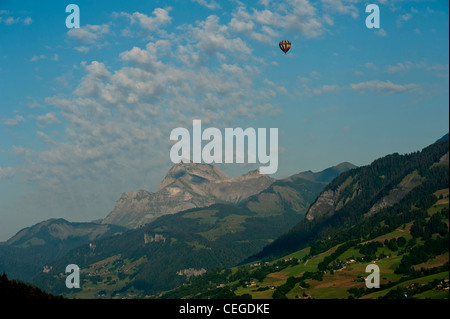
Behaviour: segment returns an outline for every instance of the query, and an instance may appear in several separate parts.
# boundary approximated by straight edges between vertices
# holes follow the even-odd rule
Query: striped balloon
[[[291,42],[287,40],[282,40],[281,42],[280,40],[279,46],[282,51],[286,54],[289,50],[291,47]]]

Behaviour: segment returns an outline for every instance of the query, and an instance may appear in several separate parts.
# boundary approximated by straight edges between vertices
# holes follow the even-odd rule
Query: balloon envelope
[[[291,42],[287,40],[282,40],[281,42],[280,40],[279,46],[282,51],[286,54],[289,50],[291,47]]]

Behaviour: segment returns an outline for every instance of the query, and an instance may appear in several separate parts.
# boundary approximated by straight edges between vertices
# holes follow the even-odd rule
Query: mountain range
[[[448,137],[444,137],[420,151],[402,155],[395,153],[378,159],[369,165],[357,167],[349,163],[343,163],[316,173],[308,171],[277,180],[253,171],[241,176],[230,178],[213,165],[186,163],[173,166],[154,193],[143,190],[124,193],[110,213],[103,220],[93,223],[72,223],[62,220],[49,220],[23,230],[0,246],[0,270],[16,268],[21,275],[46,291],[75,298],[122,297],[133,298],[174,296],[178,298],[213,297],[212,291],[226,297],[236,297],[236,279],[241,283],[249,281],[248,268],[228,268],[233,266],[265,262],[273,273],[284,267],[298,266],[282,263],[293,256],[301,256],[306,265],[308,259],[322,258],[305,269],[314,269],[322,261],[319,272],[296,276],[309,281],[309,276],[320,278],[321,269],[336,269],[328,266],[343,250],[360,251],[362,240],[376,241],[380,238],[393,238],[389,234],[402,225],[408,240],[414,231],[413,222],[432,225],[424,211],[435,212],[436,194],[448,196],[448,178],[449,156]],[[83,290],[67,290],[63,282],[65,265],[76,263],[81,269]],[[448,223],[448,200],[438,207],[447,207],[447,213],[441,212],[436,220],[438,226],[425,226],[445,237],[441,223],[442,217]],[[225,282],[231,279],[229,290],[216,291],[211,285],[223,286],[216,279]],[[412,250],[427,242],[428,236],[407,248]],[[397,269],[403,254],[411,252],[406,250],[397,256],[398,263],[389,267]],[[37,256],[29,268],[31,259],[23,256],[31,252]],[[286,286],[273,296],[285,296]],[[287,285],[296,284],[298,279],[292,279]],[[270,273],[266,268],[260,279]],[[51,253],[42,255],[47,248]],[[211,294],[204,291],[205,286]]]
[[[61,250],[53,261],[41,258],[39,266],[28,272],[26,278],[36,275],[37,268],[41,271],[34,280],[41,288],[58,293],[65,290],[63,283],[55,284],[51,277],[64,272],[64,267],[69,263],[75,263],[83,269],[91,269],[94,265],[110,259],[125,261],[116,263],[115,274],[121,273],[122,281],[117,277],[116,282],[120,282],[115,289],[122,289],[126,286],[140,287],[148,293],[172,288],[206,269],[222,266],[231,266],[256,253],[304,217],[307,209],[327,183],[341,173],[356,166],[344,163],[318,173],[307,172],[296,174],[285,179],[277,180],[253,171],[241,176],[230,178],[212,165],[187,163],[174,165],[160,184],[157,192],[140,191],[124,193],[108,216],[93,225],[100,228],[114,227],[114,234],[105,238],[83,237],[84,242],[80,241],[78,247],[59,246]],[[47,233],[53,233],[54,222],[48,221],[20,232],[3,245],[6,249],[19,244],[18,238],[28,238],[27,242],[40,243],[35,247],[45,247],[54,243],[52,236],[47,243],[43,236],[37,237],[33,229],[48,226]],[[138,262],[134,274],[125,275],[124,264]]]
[[[441,181],[441,188],[448,188],[448,168],[449,162],[448,139],[444,137],[421,151],[403,155],[396,153],[378,159],[369,165],[360,167],[343,173],[328,184],[309,208],[305,218],[275,241],[266,247],[255,258],[261,258],[282,254],[305,247],[309,242],[315,241],[318,251],[328,248],[340,240],[339,234],[349,231],[349,227],[356,231],[361,229],[355,226],[368,220],[372,216],[376,217],[382,210],[393,206],[409,196],[412,190],[418,191],[422,187],[437,180]]]
[[[449,141],[448,136],[420,151],[404,155],[392,154],[376,160],[371,164],[344,172],[327,185],[308,210],[306,217],[258,253],[239,265],[231,268],[219,268],[192,279],[186,284],[164,293],[156,298],[211,299],[219,298],[292,299],[340,299],[347,298],[378,299],[449,299]],[[368,265],[376,266],[379,272],[379,288],[367,286]]]
[[[241,176],[230,178],[217,168],[208,164],[180,163],[173,166],[166,175],[155,193],[144,190],[133,191],[122,194],[111,213],[103,219],[102,224],[114,224],[134,228],[148,223],[163,215],[170,214],[189,209],[203,207],[216,203],[224,203],[237,204],[249,197],[262,191],[272,184],[275,180],[267,176],[253,171]]]
[[[116,225],[103,225],[95,223],[87,223],[69,222],[64,219],[50,219],[23,229],[5,242],[0,244],[0,272],[5,272],[11,278],[28,281],[44,270],[44,265],[63,256],[72,249],[93,240],[114,235],[123,232],[126,228]]]

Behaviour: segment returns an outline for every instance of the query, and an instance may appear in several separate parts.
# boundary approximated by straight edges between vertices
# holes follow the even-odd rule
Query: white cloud
[[[232,14],[233,18],[229,25],[232,31],[243,32],[259,42],[268,43],[285,31],[294,32],[299,33],[308,38],[314,38],[323,34],[326,29],[324,24],[332,25],[333,23],[331,16],[327,14],[320,18],[318,9],[307,0],[290,0],[283,2],[263,2],[264,8],[260,10],[256,8],[252,8],[250,12],[242,5]]]
[[[420,92],[421,90],[419,85],[415,84],[407,84],[403,85],[395,84],[389,81],[366,81],[368,82],[363,82],[355,84],[351,84],[351,88],[355,91],[362,93],[364,93],[367,91],[372,91],[378,93],[391,93],[414,92]]]
[[[253,51],[247,45],[241,38],[226,38],[226,36],[222,34],[213,32],[209,33],[207,31],[203,33],[204,37],[199,39],[201,40],[198,43],[198,48],[210,55],[213,55],[224,50],[232,52],[239,52],[249,54]]]
[[[192,0],[192,1],[209,9],[214,10],[219,9],[222,7],[214,0],[209,0],[211,1],[203,0]]]
[[[285,87],[278,85],[275,83],[267,79],[264,79],[264,83],[267,84],[275,89],[275,90],[284,95],[287,95],[288,93],[287,89]]]
[[[161,8],[157,8],[152,11],[152,16],[149,16],[143,13],[135,12],[132,14],[125,12],[116,13],[115,16],[121,16],[126,17],[130,20],[131,24],[137,23],[142,28],[148,31],[152,32],[157,30],[163,26],[170,24],[172,19],[169,14],[170,8],[165,9]]]
[[[377,71],[375,70],[379,70],[378,69],[377,65],[372,62],[367,62],[365,65],[366,68],[372,70]]]
[[[78,51],[83,53],[87,53],[91,48],[95,48],[99,49],[108,43],[104,39],[104,37],[111,33],[110,24],[94,25],[83,25],[79,28],[72,28],[66,33],[71,40],[75,40],[74,44],[78,43],[83,44],[73,47]]]
[[[334,22],[330,15],[326,14],[323,15],[323,20],[327,25],[332,26],[334,25]]]
[[[358,10],[358,8],[354,5],[355,1],[351,0],[321,0],[324,5],[324,10],[327,12],[336,12],[340,14],[347,14],[351,16],[355,19],[359,17]]]
[[[276,26],[259,24],[257,30],[251,30],[251,25],[247,26],[229,23],[233,16],[210,16],[202,20],[173,29],[174,34],[159,33],[172,19],[162,11],[154,11],[152,15],[145,17],[139,14],[116,14],[130,19],[129,30],[147,33],[151,29],[156,31],[152,37],[143,37],[108,60],[99,57],[78,64],[76,72],[84,75],[72,85],[76,88],[70,93],[61,92],[52,96],[47,95],[42,104],[50,110],[34,118],[40,126],[35,136],[44,143],[44,150],[36,150],[32,153],[26,149],[14,148],[15,153],[33,155],[21,169],[21,176],[37,189],[35,197],[39,198],[38,193],[50,194],[41,207],[49,206],[50,201],[59,207],[73,206],[72,211],[83,211],[86,217],[90,214],[105,215],[112,202],[125,190],[155,187],[163,172],[171,166],[169,152],[171,144],[169,138],[170,131],[177,127],[191,128],[193,119],[201,119],[203,124],[220,128],[233,126],[237,122],[250,124],[253,119],[275,116],[281,108],[275,103],[277,97],[287,93],[286,88],[279,84],[260,80],[260,68],[267,66],[252,51],[251,43],[245,42],[239,33],[256,31],[270,37],[280,30]],[[98,39],[102,44],[113,31],[112,23],[107,32],[100,28],[87,27],[87,32],[68,35],[75,42],[74,47],[90,49],[97,45],[93,39]],[[106,204],[98,210],[98,193],[103,191]],[[54,125],[58,130],[45,130],[44,126],[61,121],[64,125]],[[82,207],[73,198],[85,198],[86,205]],[[243,22],[243,16],[237,17],[235,22]],[[47,59],[54,58],[53,54],[48,54]]]
[[[108,24],[96,25],[91,25],[87,24],[79,28],[74,28],[70,29],[67,33],[70,38],[76,39],[84,43],[89,44],[94,44],[98,42],[102,37],[110,32],[110,27]]]
[[[32,155],[33,153],[34,152],[30,149],[26,148],[22,146],[13,146],[12,148],[15,155],[23,156],[28,157]]]
[[[242,14],[235,14],[233,18],[231,20],[229,24],[230,30],[235,32],[248,33],[254,30],[255,26],[254,22],[248,19],[250,15],[246,14],[243,17]]]
[[[279,22],[283,28],[287,28],[290,32],[299,32],[304,36],[308,38],[314,38],[322,35],[325,30],[325,28],[321,20],[317,14],[317,9],[307,0],[289,0],[288,3],[290,5],[289,8],[279,11],[281,15]]]
[[[426,66],[426,68],[427,70],[432,71],[446,71],[448,74],[449,70],[449,64],[434,64],[436,65]]]
[[[66,183],[72,184],[72,180],[90,178],[99,180],[114,179],[114,174],[127,174],[127,179],[136,181],[142,178],[142,170],[159,165],[167,165],[170,130],[179,126],[190,127],[193,118],[201,118],[204,124],[225,125],[241,117],[255,118],[265,114],[277,114],[277,107],[269,103],[272,97],[267,89],[274,86],[269,84],[262,88],[254,88],[254,80],[259,71],[252,61],[245,64],[222,63],[217,68],[195,67],[170,63],[163,63],[159,56],[164,48],[168,50],[172,44],[165,41],[149,42],[144,48],[134,47],[118,55],[123,61],[133,63],[111,71],[103,62],[95,61],[82,64],[86,73],[74,91],[75,95],[64,97],[49,97],[45,99],[46,103],[56,106],[67,125],[64,142],[57,141],[43,132],[37,133],[50,148],[38,154],[36,162],[26,171],[28,178],[36,181],[46,176],[61,179]],[[217,20],[209,20],[199,24],[198,31],[226,38],[225,48],[233,52],[235,44]],[[206,49],[195,44],[202,43],[200,37],[188,48],[193,51]],[[277,87],[274,91],[275,95],[285,93],[283,87]],[[48,114],[39,120],[55,121],[54,117]],[[189,28],[185,31],[190,33],[193,29]]]
[[[55,53],[52,57],[46,56],[48,55],[40,54],[42,55],[37,55],[33,56],[30,60],[30,62],[36,62],[40,60],[48,59],[54,61],[58,61],[59,59],[59,55]]]
[[[75,47],[75,50],[79,51],[77,52],[85,53],[89,52],[90,48],[86,46],[77,46],[79,47]]]
[[[81,96],[85,95],[92,96],[96,96],[103,85],[102,81],[110,77],[110,72],[106,68],[104,64],[96,61],[94,61],[90,64],[83,63],[83,65],[87,71],[87,75],[83,78],[80,84],[77,88],[74,93]]]
[[[27,103],[27,106],[30,108],[41,108],[43,107],[40,103],[35,100],[31,100],[31,99],[32,98],[28,97],[30,101],[30,102]]]
[[[163,63],[157,60],[157,52],[162,49],[167,45],[167,41],[159,41],[155,43],[148,43],[145,50],[138,47],[133,47],[131,50],[120,53],[120,58],[125,61],[132,62],[137,66],[148,71],[153,72],[159,70],[163,67]],[[168,51],[166,47],[165,51]]]
[[[0,10],[0,24],[11,25],[18,24],[22,24],[27,26],[32,24],[33,21],[31,17],[13,17],[9,11],[5,10]]]
[[[381,28],[376,30],[375,29],[374,33],[379,36],[383,37],[387,36],[387,31],[386,33],[385,29]]]
[[[32,23],[32,19],[31,17],[27,17],[21,21],[24,23],[22,24],[27,25],[31,25]]]
[[[390,65],[386,66],[386,70],[384,70],[388,73],[394,73],[405,72],[410,70],[414,70],[437,71],[443,71],[448,73],[449,68],[449,64],[440,64],[430,65],[424,62],[418,62],[404,61],[406,62],[402,62],[395,65]]]
[[[396,73],[398,72],[410,70],[412,68],[416,66],[412,63],[413,62],[407,61],[403,63],[399,63],[396,65],[388,65],[386,68],[386,72],[389,73]]]
[[[316,95],[321,95],[325,93],[330,93],[339,91],[343,89],[343,87],[336,85],[322,85],[322,86],[313,90],[313,93]]]
[[[45,59],[46,57],[46,55],[37,55],[33,56],[30,60],[31,62],[35,62],[39,60]]]
[[[79,111],[77,107],[73,103],[68,100],[62,98],[54,97],[47,97],[46,99],[45,97],[45,102],[50,105],[53,105],[57,107],[64,113],[72,113],[76,114],[80,112]]]
[[[56,116],[54,112],[49,112],[48,114],[36,116],[35,119],[37,120],[38,124],[40,127],[44,127],[50,124],[57,123],[61,123],[61,122]]]
[[[15,126],[19,124],[20,123],[25,121],[25,118],[23,116],[19,115],[18,114],[15,118],[5,119],[2,120],[2,123],[5,125],[11,126]]]
[[[0,179],[8,178],[14,176],[16,172],[15,168],[11,167],[1,167],[0,165]]]
[[[398,21],[407,21],[413,18],[413,15],[409,13],[405,13],[407,14],[403,14],[398,17]]]
[[[209,15],[205,21],[198,22],[198,26],[190,26],[189,31],[192,40],[196,43],[195,46],[207,55],[210,56],[216,55],[220,52],[227,51],[231,53],[239,53],[250,54],[252,51],[242,39],[238,37],[232,37],[228,31],[229,27],[225,25],[220,25],[218,16],[213,15]]]

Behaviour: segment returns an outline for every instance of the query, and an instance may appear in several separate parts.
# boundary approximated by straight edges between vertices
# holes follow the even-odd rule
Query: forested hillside
[[[279,238],[273,243],[264,248],[255,258],[259,259],[270,256],[282,255],[311,245],[314,254],[322,252],[343,241],[364,236],[370,238],[393,229],[402,223],[410,221],[433,203],[434,199],[433,193],[441,189],[448,188],[449,182],[448,154],[449,148],[449,140],[447,139],[426,147],[422,151],[404,155],[394,154],[378,159],[370,165],[348,171],[340,175],[324,188],[323,194],[329,191],[334,192],[340,188],[339,197],[334,201],[339,204],[333,211],[324,212],[313,219],[304,219]],[[377,202],[389,195],[392,190],[398,186],[405,177],[414,172],[423,179],[421,183],[408,192],[398,203],[378,212],[370,219],[366,215]],[[386,224],[380,225],[380,220],[386,220]],[[308,213],[315,207],[313,203]]]
[[[162,298],[370,298],[449,298],[449,164],[448,160],[449,142],[446,138],[418,152],[405,155],[393,154],[377,160],[370,165],[352,170],[342,174],[326,187],[322,194],[331,191],[336,195],[328,206],[321,205],[322,213],[311,219],[304,219],[294,227],[241,266],[228,269],[216,269],[191,280],[189,285],[185,285],[166,293]],[[369,289],[364,283],[368,274],[365,269],[368,264],[376,264],[380,270],[381,288]],[[375,204],[391,196],[396,200],[382,201],[385,205],[380,207]],[[412,175],[420,183],[406,183]]]

